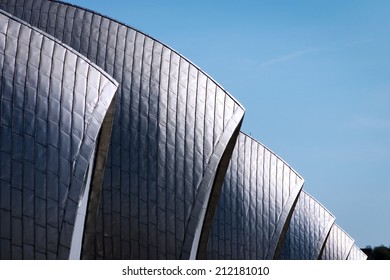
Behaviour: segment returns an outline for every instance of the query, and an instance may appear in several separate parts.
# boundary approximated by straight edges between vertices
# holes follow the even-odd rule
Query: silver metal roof
[[[1,101],[0,142],[1,151],[0,188],[1,259],[51,259],[68,257],[78,203],[85,188],[85,179],[90,158],[94,149],[102,121],[117,88],[117,83],[99,68],[84,57],[47,34],[0,10],[0,97]]]

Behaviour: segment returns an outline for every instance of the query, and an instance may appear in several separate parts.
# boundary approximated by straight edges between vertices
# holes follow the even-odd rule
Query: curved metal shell
[[[304,181],[298,174],[276,155],[260,143],[245,134],[240,133],[232,157],[222,189],[208,242],[206,258],[211,259],[273,259],[287,221]]]
[[[302,190],[300,194],[292,216],[283,246],[281,252],[280,259],[311,260],[318,259],[322,248],[334,222],[335,219],[333,215],[310,195]]]
[[[349,254],[347,259],[350,260],[365,260],[367,259],[367,255],[359,248],[355,245],[354,245],[351,250]]]
[[[68,258],[78,204],[85,187],[85,181],[89,162],[93,152],[100,127],[118,85],[105,73],[73,50],[46,34],[0,10],[0,118],[0,221],[1,227],[0,242],[0,259],[45,259]]]
[[[321,260],[346,260],[354,244],[354,240],[344,231],[336,224],[333,224],[332,228],[326,241],[324,245],[323,250],[320,257]]]
[[[200,237],[202,236],[204,220],[213,217],[209,207],[213,208],[244,113],[243,108],[215,82],[187,60],[165,45],[130,27],[88,10],[55,1],[38,0],[34,1],[3,1],[1,8],[6,9],[61,40],[89,58],[115,78],[120,84],[117,97],[113,129],[105,172],[93,182],[83,253],[83,258],[132,259],[187,259],[196,256]],[[96,209],[100,200],[100,210]]]
[[[226,178],[226,173],[244,113],[242,106],[201,70],[167,46],[128,26],[91,11],[62,2],[46,0],[0,0],[0,7],[50,34],[89,58],[120,82],[118,99],[108,107],[116,88],[115,82],[91,64],[63,44],[36,30],[26,36],[30,27],[19,21],[22,28],[8,28],[9,23],[0,25],[1,100],[0,115],[0,166],[0,258],[67,258],[74,233],[74,225],[80,199],[93,171],[92,186],[90,191],[82,257],[104,259],[186,259],[190,258],[229,259],[315,259],[319,254],[321,259],[365,259],[362,253],[336,224],[329,230],[334,219],[322,206],[304,192],[298,197],[304,180],[284,162],[260,143],[243,134],[239,137]],[[35,32],[44,36],[39,45],[31,35]],[[37,48],[35,56],[26,55],[25,48]],[[99,144],[94,146],[100,129]],[[29,71],[31,64],[37,71]]]

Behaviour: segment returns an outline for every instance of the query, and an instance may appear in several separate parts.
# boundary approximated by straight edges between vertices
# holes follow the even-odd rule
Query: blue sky
[[[360,247],[382,245],[390,246],[390,35],[390,1],[373,0],[273,1],[269,0],[213,1],[198,0],[194,1],[143,1],[117,0],[107,1],[85,0],[71,0],[70,2],[115,18],[148,34],[173,48],[204,70],[236,98],[247,109],[242,130],[260,141],[278,154],[305,178],[305,189],[317,199],[336,216],[336,222],[352,236]]]

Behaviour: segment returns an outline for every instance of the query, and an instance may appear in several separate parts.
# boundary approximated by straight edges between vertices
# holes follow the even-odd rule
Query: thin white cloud
[[[290,53],[291,54],[282,55],[271,59],[259,64],[259,68],[264,68],[268,66],[291,60],[301,56],[303,56],[309,53],[321,51],[326,50],[323,48],[308,48],[310,49],[306,49]]]
[[[347,126],[351,128],[360,129],[370,129],[381,130],[385,130],[389,131],[390,129],[390,119],[381,118],[366,116],[358,116],[354,118],[351,121],[347,122]]]
[[[277,56],[279,57],[272,58],[266,61],[259,64],[259,68],[263,68],[276,64],[287,61],[309,54],[309,53],[335,50],[349,48],[353,48],[359,46],[363,44],[371,43],[373,41],[368,39],[366,40],[358,40],[346,42],[340,42],[332,44],[331,45],[327,47],[313,48],[309,48],[297,51],[288,54]]]

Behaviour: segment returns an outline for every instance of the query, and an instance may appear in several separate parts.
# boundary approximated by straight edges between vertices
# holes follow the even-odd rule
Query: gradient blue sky
[[[115,18],[148,34],[173,48],[204,70],[236,98],[247,109],[242,129],[277,153],[305,178],[304,188],[336,216],[336,222],[354,238],[359,247],[382,245],[390,246],[390,16],[390,1],[382,0],[327,0],[319,1],[287,0],[193,1],[165,0],[143,1],[117,0],[107,1],[85,0],[71,0],[70,2]]]

